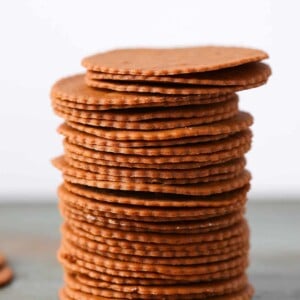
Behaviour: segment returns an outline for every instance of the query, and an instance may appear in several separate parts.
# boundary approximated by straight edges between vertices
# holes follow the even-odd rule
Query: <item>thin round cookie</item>
[[[71,227],[74,231],[79,233],[83,236],[92,240],[98,240],[102,243],[104,238],[122,240],[145,243],[166,244],[186,244],[206,242],[210,242],[216,240],[221,240],[230,238],[231,236],[235,236],[239,234],[241,230],[243,220],[239,223],[234,224],[230,226],[213,231],[208,232],[194,233],[190,233],[190,240],[185,233],[167,233],[145,232],[134,232],[126,231],[118,229],[112,229],[102,226],[97,226],[84,222],[78,221],[74,219],[68,219],[64,222],[66,222],[67,226]]]
[[[110,201],[119,195],[117,194],[119,193],[111,194],[107,191],[90,191],[87,189],[81,189],[78,187],[65,183],[58,188],[58,196],[62,202],[67,203],[76,208],[82,209],[82,211],[89,210],[94,211],[94,214],[101,211],[122,216],[127,215],[130,217],[140,216],[141,217],[176,217],[209,216],[217,214],[221,217],[223,215],[228,213],[230,206],[239,203],[243,203],[245,200],[248,187],[244,187],[240,189],[224,195],[223,194],[204,198],[199,197],[197,202],[197,198],[186,197],[186,199],[182,198],[166,197],[160,200],[158,195],[153,196],[153,200],[149,197],[144,199],[141,197],[139,202],[137,195],[130,193],[127,196],[118,194],[124,199],[117,201]],[[146,206],[143,202],[145,201],[151,201]],[[214,225],[214,221],[211,221],[210,227]],[[197,203],[185,204],[189,201]],[[93,199],[93,194],[97,194]],[[169,202],[171,206],[166,206]],[[105,200],[102,200],[104,196]],[[197,207],[193,206],[197,204]]]
[[[101,202],[99,203],[90,199],[68,192],[62,185],[57,193],[60,199],[59,206],[62,216],[66,219],[84,222],[97,226],[128,231],[142,231],[172,233],[179,233],[188,231],[197,233],[217,230],[223,228],[228,227],[242,220],[244,212],[243,208],[239,209],[241,205],[245,205],[246,197],[235,204],[219,207],[210,208],[204,207],[190,209],[183,207],[179,209],[162,209],[158,207],[151,207],[151,210],[146,208],[139,210],[139,207],[124,205],[124,208],[113,203]],[[168,222],[161,222],[159,218],[169,218]],[[156,218],[154,222],[148,221],[148,217]],[[192,218],[196,216],[197,219],[188,220],[187,218]],[[142,217],[139,221],[138,217]]]
[[[271,73],[271,70],[269,66],[263,63],[249,63],[231,68],[227,68],[215,71],[193,73],[169,76],[152,76],[124,74],[118,74],[106,73],[91,71],[87,71],[86,77],[90,79],[101,80],[106,80],[136,82],[157,82],[187,84],[195,85],[228,86],[245,86],[266,80],[267,80]]]
[[[164,119],[160,120],[153,120],[134,122],[111,121],[98,119],[87,119],[80,116],[75,116],[71,114],[65,112],[59,109],[54,107],[54,111],[59,117],[64,118],[68,122],[72,122],[92,126],[106,127],[118,129],[139,130],[155,130],[180,128],[188,126],[193,126],[216,122],[228,119],[235,116],[237,113],[237,109],[231,111],[213,115],[211,116],[206,116],[202,117],[178,119],[168,120]]]
[[[212,46],[198,46],[200,47],[157,49],[150,48],[130,49],[119,49],[97,54],[87,57],[82,60],[82,64],[87,70],[115,74],[130,74],[135,75],[158,76],[178,74],[182,74],[218,70],[226,68],[233,67],[252,62],[257,62],[262,60],[268,58],[268,54],[263,51],[255,49],[236,47]]]
[[[129,286],[124,284],[120,285],[111,283],[112,282],[107,282],[94,278],[92,278],[84,274],[75,274],[67,271],[68,274],[72,273],[80,283],[88,286],[100,288],[109,288],[114,290],[118,290],[127,292],[129,287],[133,285],[138,286],[142,285],[145,286],[159,286],[163,287],[167,285],[190,284],[192,283],[192,281],[184,280],[179,280],[163,279],[159,280],[154,278],[144,279],[143,284],[139,282],[140,278],[131,278],[136,280],[136,282]],[[236,267],[224,270],[218,271],[211,273],[198,275],[198,282],[202,282],[216,280],[223,280],[235,277],[241,275],[245,272],[245,267],[247,267],[246,263]],[[152,282],[159,282],[155,283]]]
[[[61,199],[60,200],[59,206],[62,216],[68,219],[78,220],[98,226],[106,225],[110,222],[109,226],[104,226],[109,228],[117,226],[115,225],[121,223],[124,231],[127,227],[136,229],[131,231],[159,232],[165,229],[174,233],[178,231],[176,230],[171,231],[170,228],[177,222],[186,222],[207,221],[213,218],[220,217],[234,213],[238,213],[242,211],[247,200],[246,196],[244,199],[237,203],[223,207],[215,208],[207,208],[198,210],[194,215],[191,211],[185,210],[182,214],[175,212],[169,214],[164,211],[156,211],[155,215],[160,215],[155,217],[145,216],[135,215],[131,217],[126,215],[121,215],[109,212],[98,211],[94,211],[86,209],[81,209],[68,203]],[[192,232],[208,232],[202,228],[202,230],[189,231]],[[164,223],[169,222],[168,226]],[[197,228],[195,224],[193,228]],[[216,229],[214,227],[210,230]],[[144,228],[148,225],[148,227]]]
[[[239,276],[227,280],[205,283],[198,283],[186,285],[166,286],[134,286],[130,288],[125,292],[118,291],[110,289],[103,289],[95,288],[81,284],[74,280],[68,279],[66,284],[73,289],[96,296],[103,296],[111,299],[118,298],[126,298],[129,294],[131,299],[152,299],[155,295],[161,299],[178,299],[177,296],[185,297],[180,299],[188,299],[192,295],[203,294],[204,297],[211,296],[222,295],[227,293],[236,292],[244,288],[247,284],[248,279],[245,275]]]
[[[227,120],[222,121],[210,124],[173,129],[148,131],[128,130],[109,129],[105,128],[87,126],[79,124],[72,122],[67,122],[67,124],[76,129],[83,132],[109,139],[122,140],[163,140],[202,135],[209,135],[230,134],[248,129],[253,123],[253,119],[251,115],[245,112],[239,112],[237,115]]]
[[[184,154],[186,155],[158,155],[154,156],[144,155],[136,155],[101,151],[96,145],[84,144],[78,145],[70,143],[66,140],[64,141],[64,145],[66,156],[74,158],[78,160],[94,164],[103,165],[124,167],[138,168],[138,166],[145,167],[144,165],[149,164],[150,168],[165,169],[180,169],[185,167],[189,168],[191,166],[185,163],[201,163],[194,165],[194,169],[216,163],[222,163],[232,159],[242,157],[251,147],[251,141],[244,143],[248,137],[246,137],[241,145],[221,151],[209,153],[211,152],[192,155]],[[197,148],[195,152],[199,151],[201,145]],[[167,168],[160,165],[164,165],[167,164]],[[128,150],[133,152],[136,150]],[[115,163],[110,163],[111,160]],[[221,141],[220,143],[224,145]]]
[[[89,86],[94,88],[111,90],[119,92],[150,93],[168,95],[202,95],[206,96],[210,95],[216,96],[223,95],[228,93],[232,93],[248,89],[255,88],[265,84],[266,80],[247,85],[248,86],[208,86],[204,85],[202,86],[182,84],[160,83],[141,83],[118,81],[101,80],[97,80],[85,78],[85,83]]]
[[[131,184],[155,184],[176,185],[180,186],[185,184],[190,185],[198,183],[204,183],[215,182],[232,178],[234,178],[240,174],[243,170],[246,162],[240,161],[235,161],[224,164],[220,166],[216,166],[208,167],[202,173],[198,171],[198,176],[189,178],[172,178],[168,179],[152,177],[132,177],[130,178],[126,176],[116,176],[105,173],[94,172],[84,169],[77,168],[71,165],[65,160],[64,156],[60,156],[52,161],[60,165],[64,165],[64,174],[74,176],[80,179],[95,181],[104,181]]]
[[[187,257],[223,254],[233,250],[234,249],[240,249],[249,244],[249,231],[247,225],[240,235],[234,236],[228,239],[196,244],[190,244],[188,248],[186,245],[162,245],[148,244],[135,242],[135,243],[122,240],[106,240],[103,242],[96,242],[78,234],[71,228],[70,228],[64,223],[61,229],[63,240],[65,240],[72,244],[77,246],[85,251],[101,254],[105,252],[120,254],[152,257]]]
[[[175,286],[182,285],[187,284],[185,285],[195,284],[195,283],[182,280],[182,281],[177,280],[170,284],[171,280],[166,280],[162,279],[161,284],[155,285],[157,284],[142,284],[138,282],[138,277],[136,284],[128,285],[124,284],[120,285],[95,279],[85,275],[73,273],[67,272],[67,277],[71,275],[79,284],[87,287],[94,288],[108,289],[120,292],[129,293],[137,287],[142,286],[148,291],[152,288],[164,288],[171,285]],[[199,277],[198,282],[209,282],[213,280],[226,280],[240,276],[244,273],[245,268],[246,264],[241,264],[240,266],[233,268],[225,270],[218,271],[211,273],[198,275]],[[147,281],[157,281],[157,279],[150,279]],[[68,283],[69,282],[68,278],[65,278],[65,282]]]
[[[164,106],[158,107],[136,108],[136,107],[124,109],[116,109],[104,111],[104,110],[99,111],[98,107],[94,110],[89,110],[79,109],[75,107],[74,108],[62,105],[57,99],[52,99],[52,105],[64,112],[74,116],[86,119],[91,119],[126,122],[134,122],[158,119],[174,119],[191,118],[209,116],[220,114],[234,110],[237,108],[238,100],[238,96],[235,94],[229,94],[224,99],[224,101],[216,102],[218,103],[181,106],[167,107]]]
[[[229,136],[228,134],[210,135],[197,136],[177,139],[164,140],[154,141],[145,141],[141,140],[133,141],[119,141],[107,139],[99,137],[76,130],[64,123],[59,126],[57,131],[64,136],[71,142],[75,144],[83,144],[113,147],[116,148],[120,147],[121,148],[149,147],[154,147],[161,146],[159,147],[168,146],[179,145],[206,142],[219,140],[225,138]]]
[[[165,170],[172,170],[174,173],[177,170],[187,170],[198,169],[204,167],[225,163],[232,159],[241,158],[247,152],[250,147],[250,144],[232,150],[235,150],[228,153],[224,152],[219,154],[226,156],[223,158],[211,160],[212,156],[206,156],[208,157],[207,161],[193,162],[192,161],[188,162],[161,163],[153,162],[153,164],[145,163],[135,163],[123,161],[114,161],[99,159],[84,155],[86,154],[82,151],[83,155],[73,151],[78,149],[66,149],[70,147],[67,144],[65,147],[65,157],[69,159],[75,160],[84,163],[93,164],[106,167],[121,167],[135,169],[151,169],[158,170],[156,169]],[[76,148],[75,144],[70,144],[71,148]],[[231,156],[228,154],[232,154]]]
[[[205,196],[217,193],[221,193],[233,190],[241,187],[245,185],[249,182],[251,177],[249,172],[245,170],[236,176],[226,180],[199,184],[175,185],[166,185],[151,183],[144,183],[109,181],[94,179],[89,179],[82,176],[82,171],[81,171],[66,164],[64,160],[60,159],[57,159],[52,161],[55,167],[62,171],[64,179],[69,182],[72,183],[80,184],[98,188],[133,191],[138,191],[160,193],[166,193],[190,195],[201,196]]]
[[[160,197],[156,195],[154,199],[141,198],[136,197],[132,193],[126,196],[121,194],[122,199],[117,202],[111,202],[110,200],[118,196],[118,192],[113,195],[106,191],[99,191],[98,195],[94,198],[90,197],[97,192],[86,189],[81,189],[75,186],[65,183],[58,188],[58,196],[62,202],[67,203],[76,208],[82,209],[82,211],[89,210],[94,211],[94,215],[98,212],[104,212],[119,215],[121,219],[126,214],[129,218],[138,216],[143,217],[161,217],[165,218],[170,217],[177,217],[208,216],[217,215],[221,216],[227,214],[231,206],[236,204],[245,202],[248,187],[244,187],[240,189],[224,195],[223,194],[205,198],[203,197],[198,200],[194,198],[189,199],[188,197],[179,199],[178,198],[166,197],[161,200],[159,199]],[[187,201],[195,202],[197,203],[186,204]],[[142,203],[147,201],[151,202],[146,205]],[[104,201],[99,199],[101,199],[107,195]],[[212,220],[210,226],[213,226],[214,222]],[[171,206],[166,206],[169,202]]]
[[[110,275],[115,275],[123,277],[172,280],[181,281],[201,281],[201,275],[206,275],[237,268],[243,265],[244,271],[248,264],[248,256],[247,254],[223,261],[206,264],[184,265],[167,265],[149,264],[129,262],[111,259],[100,255],[95,255],[89,252],[83,251],[76,247],[71,248],[60,248],[59,252],[59,256],[63,259],[67,260],[85,268],[98,272]],[[170,274],[171,271],[175,274]]]
[[[244,188],[231,194],[235,202],[223,203],[219,200],[218,206],[210,205],[209,201],[214,201],[208,199],[206,206],[200,206],[202,203],[198,203],[199,207],[189,207],[184,202],[178,208],[174,205],[167,207],[151,205],[150,207],[142,204],[138,205],[134,205],[122,203],[122,201],[116,202],[111,202],[109,201],[115,197],[107,193],[109,198],[104,201],[99,201],[98,199],[105,196],[105,193],[100,192],[97,198],[91,198],[92,193],[86,194],[84,190],[76,190],[76,187],[70,191],[66,183],[62,184],[58,190],[58,196],[62,203],[67,204],[84,212],[93,211],[93,215],[97,215],[98,212],[104,212],[118,215],[122,219],[131,219],[135,217],[140,217],[165,218],[169,217],[171,218],[176,217],[181,218],[198,216],[196,217],[206,216],[210,217],[216,215],[222,219],[210,220],[208,225],[212,227],[220,222],[224,221],[226,223],[222,218],[223,215],[228,215],[231,206],[240,203],[244,204],[246,197],[247,188]],[[146,229],[150,224],[145,223]],[[169,197],[169,202],[171,202],[173,198]],[[187,199],[186,201],[193,200],[191,199]],[[223,196],[225,200],[227,196]],[[158,202],[158,198],[154,199]],[[180,199],[174,199],[178,201]]]
[[[158,147],[151,147],[147,148],[143,147],[137,148],[125,148],[117,147],[103,146],[97,145],[95,150],[99,151],[132,155],[151,156],[184,156],[189,155],[208,154],[215,153],[221,151],[228,150],[247,144],[251,143],[252,134],[250,130],[245,130],[231,135],[226,138],[220,140],[207,142],[189,144],[185,145],[181,145]]]
[[[231,226],[214,231],[205,233],[200,233],[190,234],[191,238],[185,234],[162,234],[150,232],[129,232],[118,230],[114,230],[107,228],[95,226],[90,224],[73,220],[67,220],[65,224],[66,228],[71,228],[72,232],[79,236],[83,237],[95,242],[105,243],[116,246],[123,242],[131,249],[134,245],[144,247],[148,246],[151,247],[155,247],[164,246],[171,249],[173,246],[178,247],[184,245],[192,245],[209,243],[215,241],[220,241],[228,239],[232,237],[241,235],[245,230],[246,227],[245,220]],[[132,242],[132,246],[130,246],[130,242]]]
[[[163,194],[158,194],[134,192],[115,191],[93,188],[86,186],[64,182],[63,186],[67,190],[76,195],[78,195],[91,200],[124,205],[131,205],[140,206],[149,207],[149,210],[162,208],[164,209],[177,208],[183,209],[184,207],[197,208],[195,207],[204,208],[211,208],[219,207],[223,208],[242,201],[245,198],[250,186],[246,183],[240,187],[224,193],[217,194],[213,194],[209,196],[191,196],[169,195],[167,197]]]
[[[152,104],[159,104],[159,106],[163,106],[167,103],[172,103],[176,106],[181,104],[186,105],[192,103],[197,104],[202,103],[202,99],[207,104],[207,99],[211,98],[208,102],[211,103],[218,102],[220,97],[222,101],[228,96],[224,95],[196,95],[166,96],[149,94],[129,93],[124,93],[106,90],[95,89],[86,85],[84,79],[84,74],[80,74],[61,79],[54,84],[51,90],[51,99],[60,99],[66,101],[82,104],[101,105],[102,109],[106,110],[114,107],[116,108],[140,106],[152,106]]]
[[[251,300],[254,293],[254,290],[252,286],[248,284],[246,287],[237,292],[231,293],[226,295],[218,296],[206,297],[206,299],[211,300]],[[108,299],[102,297],[94,296],[75,290],[73,290],[68,287],[64,287],[64,288],[60,290],[60,300],[103,300]],[[202,298],[204,297],[199,298],[195,297],[189,299],[204,299]],[[126,299],[119,298],[119,300],[124,300]]]
[[[108,252],[103,252],[100,257],[97,253],[89,252],[88,251],[89,255],[93,256],[96,263],[97,259],[103,259],[102,256],[107,257],[114,259],[118,259],[122,261],[141,263],[150,264],[175,265],[186,265],[207,264],[209,263],[228,260],[234,257],[238,257],[247,255],[249,251],[249,245],[245,244],[240,248],[232,248],[231,251],[219,254],[206,255],[202,255],[189,257],[156,257],[146,256],[130,255],[118,253]],[[82,253],[86,253],[86,250],[80,248],[65,240],[62,240],[62,247],[72,252],[72,250],[76,252],[78,251],[82,251]]]
[[[182,234],[197,233],[204,233],[217,230],[228,227],[237,223],[243,219],[243,210],[230,212],[221,216],[210,216],[212,217],[198,220],[189,220],[164,222],[154,222],[152,223],[147,221],[135,220],[121,219],[108,217],[77,214],[71,211],[66,207],[60,203],[59,208],[62,217],[66,220],[73,220],[95,225],[95,226],[134,232],[143,232],[166,233],[178,233]],[[149,227],[145,226],[149,225]]]
[[[94,173],[114,176],[117,177],[145,178],[152,178],[152,182],[159,181],[167,179],[187,179],[185,180],[201,177],[206,177],[215,175],[228,173],[239,172],[245,167],[246,161],[244,157],[239,158],[231,160],[227,162],[219,164],[215,164],[211,166],[205,166],[198,169],[176,170],[176,172],[173,170],[168,170],[148,169],[144,170],[135,168],[110,167],[94,164],[81,162],[81,161],[72,159],[72,158],[64,156],[65,161],[72,167],[88,171]]]
[[[209,105],[224,102],[228,100],[232,99],[235,94],[228,94],[212,96],[208,97],[203,95],[200,97],[196,95],[188,96],[190,97],[184,96],[170,95],[159,100],[163,101],[165,102],[160,102],[140,103],[135,100],[134,105],[127,101],[123,104],[116,101],[115,102],[119,104],[110,103],[105,103],[97,98],[92,97],[81,89],[80,97],[78,102],[76,97],[72,94],[72,98],[58,98],[51,94],[52,103],[59,106],[67,108],[89,111],[96,111],[111,112],[116,110],[117,112],[127,110],[141,110],[139,109],[147,110],[151,113],[152,109],[170,108],[174,108],[183,107],[194,105]],[[82,74],[80,79],[83,80]],[[106,91],[103,89],[102,93]],[[72,80],[69,77],[68,80]],[[92,89],[91,87],[88,88]]]

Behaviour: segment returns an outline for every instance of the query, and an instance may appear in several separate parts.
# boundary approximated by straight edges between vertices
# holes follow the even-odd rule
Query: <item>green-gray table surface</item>
[[[0,250],[7,255],[15,273],[15,279],[12,284],[0,290],[0,300],[50,300],[57,299],[57,292],[62,283],[62,272],[56,258],[56,254],[59,244],[59,225],[61,221],[56,204],[24,204],[0,204]],[[284,201],[278,203],[266,202],[250,202],[248,206],[248,218],[251,228],[251,266],[249,270],[250,278],[256,289],[255,299],[272,300],[300,300],[300,203]]]

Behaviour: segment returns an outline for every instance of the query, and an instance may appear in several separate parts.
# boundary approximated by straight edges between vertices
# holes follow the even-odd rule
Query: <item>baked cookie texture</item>
[[[86,69],[85,73],[61,79],[54,84],[51,90],[51,101],[54,112],[65,121],[57,130],[63,137],[64,154],[54,159],[52,164],[62,172],[63,182],[58,189],[59,209],[64,221],[61,228],[62,240],[57,256],[64,269],[64,285],[59,293],[60,299],[74,300],[91,299],[219,299],[244,300],[253,298],[254,290],[248,280],[246,272],[249,262],[249,229],[244,214],[252,174],[246,169],[245,155],[251,148],[253,116],[239,110],[237,92],[257,87],[266,83],[271,73],[270,67],[261,61],[269,56],[262,50],[237,47],[206,46],[202,47],[164,49],[119,49],[83,58],[82,64]]]

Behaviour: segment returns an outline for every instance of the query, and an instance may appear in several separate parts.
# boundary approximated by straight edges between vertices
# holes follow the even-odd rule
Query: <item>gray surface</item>
[[[59,243],[59,227],[60,219],[55,205],[41,204],[37,205],[23,204],[18,205],[14,204],[8,205],[0,204],[0,249],[7,254],[16,274],[14,282],[9,286],[0,290],[0,300],[50,300],[57,299],[57,291],[61,285],[61,271],[56,259],[56,253]],[[252,231],[252,262],[250,270],[250,277],[256,288],[256,295],[254,299],[273,300],[300,300],[300,236],[299,232],[300,226],[300,203],[266,203],[254,204],[250,202],[248,209],[248,216]]]

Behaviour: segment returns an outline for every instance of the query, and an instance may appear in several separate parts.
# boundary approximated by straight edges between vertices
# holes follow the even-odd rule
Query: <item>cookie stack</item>
[[[253,49],[226,47],[197,47],[174,49],[131,49],[110,51],[85,58],[82,63],[88,72],[59,80],[52,88],[51,96],[54,112],[65,120],[58,130],[64,137],[64,155],[55,159],[53,163],[62,172],[64,180],[58,191],[60,210],[64,219],[61,248],[58,255],[64,269],[65,285],[60,293],[60,299],[76,300],[95,299],[250,299],[254,293],[245,272],[248,265],[249,231],[244,215],[251,174],[245,168],[245,154],[250,148],[252,135],[249,128],[253,121],[250,114],[238,110],[238,91],[259,86],[266,82],[271,72],[268,66],[260,61],[268,57],[265,52]]]
[[[13,276],[12,270],[11,269],[7,264],[5,257],[0,253],[0,287],[1,287],[7,284],[12,280]]]

